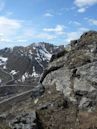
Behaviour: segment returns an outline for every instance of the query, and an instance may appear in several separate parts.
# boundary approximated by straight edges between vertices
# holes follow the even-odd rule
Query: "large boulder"
[[[69,51],[62,55],[57,58],[57,59],[50,63],[48,67],[42,76],[40,80],[41,80],[42,85],[45,87],[54,85],[55,86],[57,91],[59,91],[64,94],[64,96],[70,100],[72,102],[77,104],[79,108],[87,108],[89,109],[95,107],[97,102],[97,32],[93,31],[90,31],[82,35],[80,39],[73,42],[72,40],[71,44],[71,48]]]

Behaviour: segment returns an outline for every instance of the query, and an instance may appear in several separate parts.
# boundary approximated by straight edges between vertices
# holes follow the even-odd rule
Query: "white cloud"
[[[47,17],[52,17],[54,15],[50,13],[45,13],[44,16]]]
[[[97,3],[97,0],[75,0],[75,2],[76,6],[81,7],[85,7],[93,5]]]
[[[93,24],[91,25],[96,25],[97,27],[97,19],[88,19],[89,23]]]
[[[80,8],[79,7],[78,12],[82,13],[86,11],[86,8]]]
[[[52,40],[56,38],[56,36],[45,33],[39,33],[41,34],[37,34],[37,35],[33,37],[43,39]]]
[[[20,39],[15,42],[20,42],[21,43],[22,42],[23,43],[28,41],[26,40]]]
[[[64,41],[69,42],[72,40],[78,39],[80,35],[80,33],[78,32],[68,32],[66,36],[66,40]]]
[[[63,34],[64,34],[64,30],[65,26],[63,25],[58,25],[54,28],[44,28],[43,31],[48,32],[53,32],[60,35]]]
[[[5,14],[5,16],[7,16],[8,17],[13,15],[13,12],[9,11],[8,10]]]
[[[69,42],[72,40],[75,40],[79,38],[83,33],[89,30],[89,29],[84,27],[80,27],[77,31],[71,32],[66,33],[66,40],[64,41]]]
[[[81,23],[77,21],[74,21],[74,24],[78,26],[81,26]]]
[[[78,31],[80,31],[82,33],[90,30],[88,29],[90,28],[80,27]]]
[[[52,40],[56,38],[56,36],[54,35],[49,34],[45,32],[42,32],[41,30],[40,34],[37,30],[36,32],[36,29],[32,28],[31,30],[31,28],[27,29],[29,28],[25,29],[23,33],[21,33],[23,34],[17,37],[19,39],[29,39],[27,40],[34,39],[38,39],[42,40],[40,39],[44,40],[44,39],[48,40]]]
[[[88,7],[93,5],[96,4],[97,4],[97,0],[75,0],[74,3],[79,9],[78,8],[78,12],[82,13],[85,12]]]
[[[1,37],[0,42],[11,42],[11,40],[10,39],[2,38]]]
[[[0,27],[2,27],[2,26],[6,28],[17,29],[21,27],[20,21],[13,19],[8,18],[3,16],[1,16],[0,19]]]
[[[4,11],[3,10],[5,6],[5,5],[4,1],[0,0],[0,11]]]
[[[77,26],[81,26],[81,23],[78,21],[69,21],[68,25],[69,23],[71,25],[72,24]]]
[[[13,34],[14,36],[17,32],[22,26],[21,21],[13,19],[8,18],[3,16],[1,16],[0,19],[0,41],[6,39],[4,40],[8,39],[7,40],[10,38],[13,38]]]

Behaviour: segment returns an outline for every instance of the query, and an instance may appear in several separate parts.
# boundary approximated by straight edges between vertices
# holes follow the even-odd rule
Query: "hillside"
[[[54,99],[54,104],[57,100],[57,106],[53,106],[53,109],[50,107],[42,111],[39,111],[39,115],[41,119],[41,120],[44,124],[44,128],[47,129],[48,127],[51,129],[55,129],[53,128],[60,129],[71,129],[69,128],[76,129],[96,129],[97,127],[97,122],[96,124],[97,118],[97,32],[95,31],[91,31],[84,33],[80,38],[80,39],[72,41],[71,42],[61,56],[58,56],[60,53],[57,54],[57,57],[53,57],[53,60],[43,74],[41,79],[40,81],[45,88],[46,89],[50,88],[50,96],[55,97],[55,94],[53,94],[52,88],[56,87],[55,88],[55,89],[58,93],[57,92],[57,98]],[[59,96],[58,95],[59,94],[63,94],[64,97],[61,96],[61,101]],[[51,100],[48,101],[52,101],[52,98]],[[44,119],[47,118],[49,119]]]
[[[18,99],[15,97],[6,101],[2,101],[0,107],[1,116],[3,123],[9,124],[9,126],[13,129],[20,129],[18,128],[25,129],[97,129],[97,32],[95,31],[90,31],[85,33],[77,40],[71,41],[69,45],[61,51],[57,53],[52,55],[52,57],[48,66],[44,71],[39,81],[40,83],[26,94],[22,94],[22,97],[18,96]]]

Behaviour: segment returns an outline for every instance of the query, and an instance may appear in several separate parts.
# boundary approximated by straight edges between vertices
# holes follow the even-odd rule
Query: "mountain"
[[[77,40],[71,41],[69,45],[64,48],[63,50],[52,55],[50,61],[40,77],[38,85],[34,86],[30,91],[23,92],[22,94],[20,93],[0,101],[0,113],[1,111],[0,118],[0,123],[2,120],[2,125],[0,125],[4,129],[6,125],[6,124],[10,126],[10,129],[20,129],[18,128],[25,129],[97,129],[97,32],[95,31],[90,31],[85,33]]]
[[[32,77],[38,78],[46,67],[53,53],[57,53],[56,52],[61,50],[65,47],[61,46],[57,46],[47,43],[41,42],[39,43],[34,43],[26,47],[21,46],[17,46],[13,48],[7,48],[0,50],[0,71],[1,75],[0,82],[8,82],[9,84],[15,81],[16,82],[23,82],[29,78],[34,78]]]

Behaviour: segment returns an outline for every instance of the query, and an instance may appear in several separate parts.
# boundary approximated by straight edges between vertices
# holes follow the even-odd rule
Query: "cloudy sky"
[[[52,43],[59,45],[62,44],[66,44],[71,40],[78,38],[84,32],[90,30],[97,30],[97,0],[0,0],[0,48],[13,46],[18,45],[27,45],[33,42],[38,42],[42,41]]]

